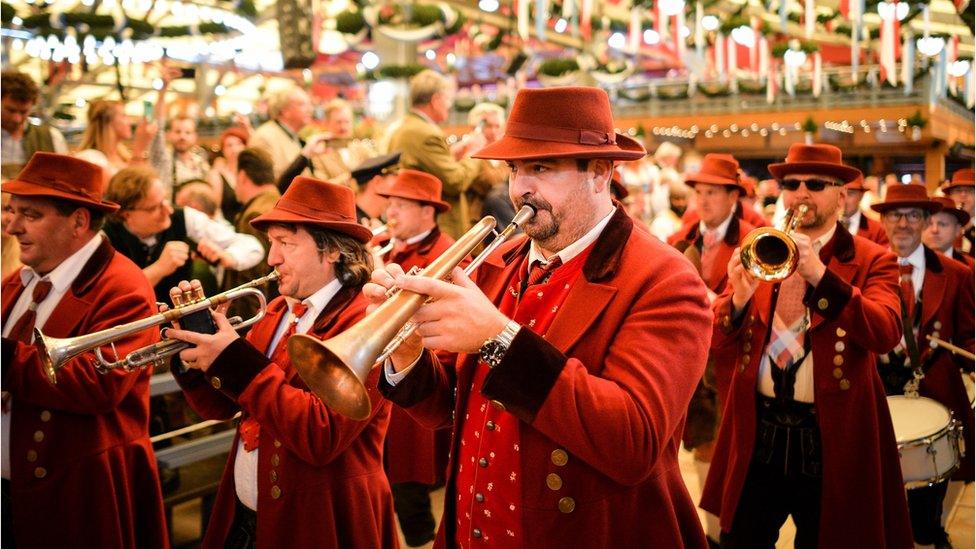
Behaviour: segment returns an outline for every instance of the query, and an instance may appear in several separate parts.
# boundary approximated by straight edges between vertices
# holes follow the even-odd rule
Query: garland
[[[557,77],[562,75],[580,70],[580,67],[576,59],[569,58],[548,59],[539,65],[538,73],[545,76]]]
[[[91,35],[98,39],[103,39],[110,36],[120,38],[124,37],[136,40],[142,40],[155,36],[167,38],[195,35],[229,34],[234,30],[221,23],[205,22],[195,26],[187,25],[164,26],[156,28],[146,20],[126,18],[118,22],[114,16],[83,11],[67,12],[56,14],[47,11],[43,11],[23,18],[20,26],[25,29],[29,29],[38,35],[54,35],[62,39],[66,34],[68,29],[73,29],[81,37]],[[252,0],[242,0],[234,10],[240,16],[252,17],[248,14],[257,12]],[[16,14],[16,10],[8,4],[3,3],[3,23],[9,23]]]

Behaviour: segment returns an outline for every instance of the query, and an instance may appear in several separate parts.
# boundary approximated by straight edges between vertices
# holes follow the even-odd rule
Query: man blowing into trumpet
[[[860,176],[859,170],[842,164],[841,151],[832,145],[792,145],[784,163],[769,165],[769,171],[781,183],[786,208],[807,207],[796,232],[786,238],[795,243],[796,271],[779,284],[759,283],[760,272],[747,271],[737,250],[728,265],[729,286],[714,304],[715,318],[712,346],[716,369],[732,377],[714,456],[702,496],[702,508],[720,517],[722,547],[772,548],[788,515],[794,516],[797,547],[910,547],[912,542],[896,444],[882,384],[874,365],[875,355],[894,347],[901,335],[898,302],[898,271],[893,255],[871,241],[849,233],[836,221],[846,193],[844,185]],[[746,263],[764,264],[760,245],[745,250]]]
[[[160,487],[148,431],[150,371],[131,373],[115,370],[101,374],[93,366],[96,360],[92,352],[83,353],[59,367],[56,385],[45,375],[45,353],[36,344],[34,328],[53,338],[77,337],[142,319],[153,314],[154,292],[138,267],[116,250],[99,231],[107,213],[120,207],[101,198],[104,182],[101,167],[66,155],[37,152],[17,177],[0,187],[12,197],[3,212],[5,232],[18,240],[23,267],[2,282],[2,446],[3,542],[20,548],[41,547],[148,548],[169,546]],[[153,328],[114,341],[119,356],[157,341],[159,333]]]
[[[505,137],[476,153],[477,157],[507,161],[512,169],[510,195],[517,208],[531,204],[538,213],[523,226],[526,235],[504,245],[479,267],[475,281],[456,268],[450,282],[404,275],[397,264],[376,272],[364,291],[376,303],[392,285],[431,297],[413,317],[421,326],[384,367],[383,392],[426,426],[452,426],[454,435],[444,514],[437,543],[441,547],[466,547],[484,543],[502,547],[528,547],[534,544],[580,547],[638,547],[651,541],[665,547],[705,547],[702,529],[676,463],[686,408],[705,366],[709,313],[704,287],[694,268],[675,251],[635,227],[625,211],[609,197],[613,161],[641,159],[646,152],[638,142],[614,132],[608,96],[594,87],[518,91]],[[460,353],[457,364],[440,362],[431,349]],[[449,371],[457,368],[456,399]]]
[[[290,363],[286,345],[291,335],[306,333],[322,339],[343,331],[361,318],[368,303],[360,291],[371,269],[367,247],[372,232],[356,222],[353,192],[347,187],[298,176],[272,209],[251,221],[255,228],[267,232],[270,243],[268,264],[279,272],[279,297],[269,304],[265,316],[241,339],[221,313],[213,313],[219,330],[213,336],[172,328],[167,335],[196,345],[179,354],[186,372],[174,365],[174,373],[192,407],[205,418],[229,419],[240,410],[242,417],[202,546],[239,548],[304,547],[357,548],[394,547],[397,543],[391,493],[382,464],[383,440],[389,420],[390,407],[376,390],[377,370],[367,384],[373,414],[358,422],[332,412],[307,388]],[[174,297],[193,289],[185,280],[171,292]]]

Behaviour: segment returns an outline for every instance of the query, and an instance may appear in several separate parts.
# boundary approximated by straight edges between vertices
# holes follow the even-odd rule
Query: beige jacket
[[[301,152],[302,146],[297,137],[286,132],[279,123],[274,120],[269,120],[258,127],[251,135],[248,141],[248,146],[262,149],[269,153],[272,159],[274,168],[274,176],[277,181],[281,174]]]

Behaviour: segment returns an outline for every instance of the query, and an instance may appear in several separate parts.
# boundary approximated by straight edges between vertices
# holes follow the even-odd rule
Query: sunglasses
[[[812,192],[820,192],[829,186],[841,186],[841,184],[832,181],[821,179],[809,179],[805,180],[791,179],[783,179],[780,183],[783,189],[790,191],[796,191],[799,187],[801,183],[805,183],[807,189]]]

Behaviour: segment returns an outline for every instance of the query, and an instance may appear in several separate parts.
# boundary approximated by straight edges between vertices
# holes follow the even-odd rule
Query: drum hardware
[[[960,459],[965,451],[961,433],[962,427],[961,423],[953,417],[953,413],[939,403],[929,398],[897,395],[887,398],[898,449],[903,479],[907,489],[913,489],[928,486],[950,478],[960,465]]]
[[[784,220],[781,229],[770,227],[760,227],[749,232],[744,238],[740,247],[740,259],[744,268],[753,278],[767,282],[778,282],[786,279],[795,271],[799,258],[796,244],[791,236],[796,230],[809,208],[806,204],[800,204],[797,208],[791,209]]]
[[[293,335],[288,342],[288,351],[291,362],[307,386],[328,406],[344,416],[358,420],[367,419],[371,411],[371,403],[365,385],[365,381],[373,367],[387,358],[417,327],[408,320],[429,299],[422,294],[391,288],[386,301],[348,330],[324,342],[305,334]],[[490,234],[494,233],[495,218],[486,216],[462,236],[441,255],[418,274],[437,279],[446,279],[453,269]],[[535,215],[535,209],[527,204],[521,208],[511,223],[497,235],[465,269],[465,273],[470,275],[489,255],[516,232],[520,226]]]

